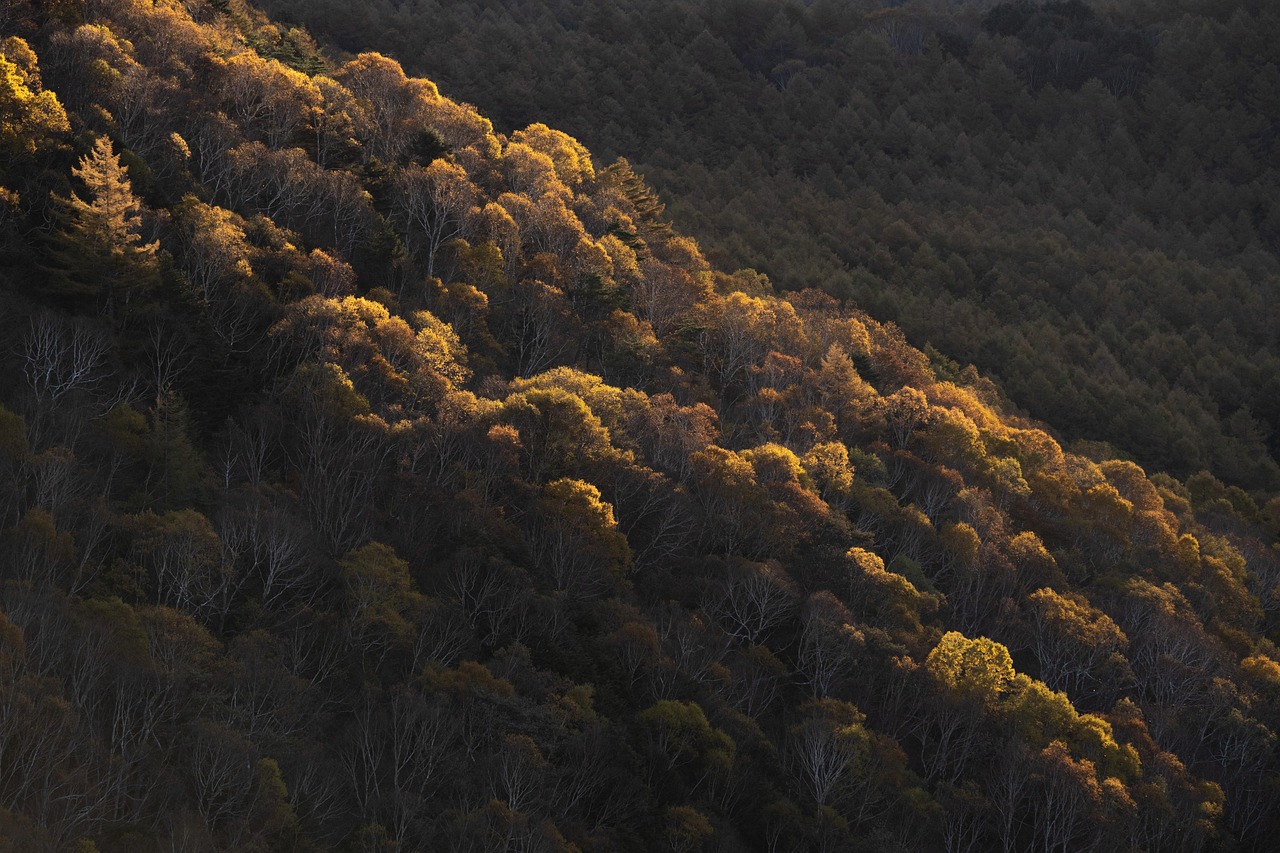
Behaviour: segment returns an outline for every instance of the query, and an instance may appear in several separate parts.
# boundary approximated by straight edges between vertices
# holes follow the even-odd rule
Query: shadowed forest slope
[[[997,380],[1016,404],[1075,440],[1105,440],[1145,466],[1183,477],[1206,468],[1234,485],[1274,492],[1280,485],[1280,361],[1276,358],[1280,297],[1280,127],[1280,10],[1267,1],[938,3],[867,0],[642,0],[586,4],[572,0],[490,3],[267,0],[267,7],[305,23],[342,48],[387,50],[455,95],[476,103],[505,131],[539,120],[564,129],[607,158],[626,155],[660,189],[672,212],[718,263],[760,269],[783,289],[821,288],[898,324],[914,344],[976,366]]]
[[[1264,850],[1279,828],[1280,500],[1265,504],[1209,475],[1151,474],[1092,445],[1065,450],[1041,424],[1018,413],[979,370],[925,355],[873,312],[814,288],[778,295],[765,275],[712,264],[626,159],[597,160],[578,139],[538,122],[502,134],[480,113],[376,52],[331,61],[303,31],[275,25],[239,0],[5,2],[0,11],[0,454],[0,842],[19,851],[705,851]]]

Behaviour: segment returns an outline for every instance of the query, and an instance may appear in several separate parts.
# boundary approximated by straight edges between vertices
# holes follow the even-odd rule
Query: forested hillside
[[[928,345],[997,379],[1017,406],[1054,425],[1067,440],[1104,440],[1145,466],[1184,477],[1206,468],[1233,484],[1274,493],[1280,486],[1280,360],[1276,359],[1280,313],[1280,127],[1280,7],[1264,0],[939,2],[870,0],[670,0],[498,2],[266,0],[266,4],[347,49],[383,49],[479,107],[505,132],[538,120],[564,129],[604,157],[627,156],[661,191],[678,219],[719,263],[760,269],[784,289],[821,288],[898,324],[917,347]]]
[[[1265,851],[1279,829],[1280,501],[1265,503],[1211,475],[1150,474],[1092,444],[1065,450],[1043,425],[1020,414],[978,369],[924,354],[867,307],[811,287],[780,296],[762,273],[712,264],[626,159],[597,159],[575,138],[538,121],[500,134],[486,117],[376,52],[330,59],[299,29],[277,26],[239,0],[8,0],[0,5],[0,590],[0,848],[18,851],[827,851]],[[877,299],[910,298],[906,267],[875,274]],[[873,250],[908,257],[887,235]]]

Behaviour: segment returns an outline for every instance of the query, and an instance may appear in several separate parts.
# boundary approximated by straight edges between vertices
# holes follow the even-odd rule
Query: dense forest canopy
[[[1104,441],[1146,466],[1182,477],[1207,469],[1230,483],[1274,494],[1280,484],[1280,364],[1276,338],[1280,325],[1280,127],[1280,8],[1262,0],[945,2],[862,0],[637,0],[603,3],[551,0],[511,3],[267,0],[265,5],[347,50],[382,49],[484,110],[502,131],[541,121],[568,131],[606,159],[626,155],[662,192],[675,216],[720,264],[761,269],[782,289],[821,288],[898,324],[913,342],[984,370],[1021,407],[1073,440]]]
[[[939,265],[960,270],[977,249],[1000,256],[1011,283],[1030,265],[1257,299],[1271,250],[1204,255],[1199,233],[1181,231],[1179,255],[1150,221],[1116,238],[1085,211],[1068,217],[1082,242],[1059,239],[1049,207],[930,206],[862,186],[858,221],[887,224],[847,236],[881,266],[770,270],[779,282],[828,285],[779,294],[768,274],[726,265],[683,230],[689,200],[666,208],[643,172],[536,118],[500,132],[476,110],[381,53],[329,56],[298,26],[274,23],[242,0],[5,0],[0,4],[0,850],[142,851],[1264,851],[1280,829],[1280,504],[1208,473],[1150,473],[1098,443],[1064,446],[973,366],[913,347],[876,302],[914,299],[912,286],[932,251]],[[1011,49],[986,29],[1095,33],[1089,9],[1077,3],[970,7],[978,13],[951,41],[926,33],[915,53],[865,23],[899,20],[842,4],[708,4],[747,41],[705,58],[733,67],[742,54],[773,73],[776,55],[755,42],[754,8],[829,34],[829,59],[875,51],[886,92],[929,67],[964,86],[959,38],[973,51]],[[1012,102],[1000,124],[1029,146],[1053,143],[1017,116],[1050,89],[1069,99],[1125,101],[1091,79],[1039,88],[994,59],[981,73],[1003,79]],[[703,160],[696,133],[683,160],[653,167],[759,200],[792,185],[757,150],[731,187]],[[706,31],[685,5],[666,3],[648,24],[674,47]],[[1110,17],[1101,32],[1147,69],[1167,41],[1130,38],[1135,25]],[[1221,371],[1242,352],[1218,329],[1188,370]],[[741,239],[804,256],[777,219],[748,224]],[[621,5],[587,4],[557,21],[601,19],[628,33]],[[1267,347],[1250,337],[1270,305],[1234,319],[1264,366]],[[783,107],[820,62],[771,87]],[[1239,310],[1227,296],[1197,304],[1191,319]],[[972,136],[978,164],[1005,131]],[[1192,192],[1213,184],[1191,159]],[[966,222],[971,241],[938,255]],[[1146,297],[1153,325],[1171,304]],[[965,107],[939,88],[937,110]],[[850,89],[854,112],[880,109]]]

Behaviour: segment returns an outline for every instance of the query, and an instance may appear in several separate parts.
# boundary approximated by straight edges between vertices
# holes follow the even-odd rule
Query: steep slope
[[[975,368],[938,370],[894,328],[815,289],[780,298],[758,272],[715,270],[623,159],[603,167],[576,139],[539,123],[503,136],[482,116],[376,53],[329,65],[303,32],[279,28],[239,2],[12,3],[4,8],[1,310],[11,343],[0,357],[0,838],[20,850],[707,850],[1262,849],[1276,827],[1278,514],[1206,475],[1181,482],[1126,462],[1065,452],[1041,426],[1014,414]]]
[[[1274,495],[1280,487],[1280,345],[1275,307],[1280,290],[1280,233],[1277,110],[1280,14],[1274,3],[1197,0],[1172,4],[1133,0],[999,3],[866,0],[646,0],[585,4],[571,0],[483,3],[268,0],[268,5],[349,50],[387,50],[455,95],[475,102],[505,131],[538,120],[565,129],[600,154],[628,156],[662,191],[680,220],[720,263],[759,268],[787,290],[818,286],[900,325],[914,344],[975,365],[1000,382],[1015,403],[1075,440],[1104,440],[1150,469],[1185,477],[1204,469],[1231,483]]]

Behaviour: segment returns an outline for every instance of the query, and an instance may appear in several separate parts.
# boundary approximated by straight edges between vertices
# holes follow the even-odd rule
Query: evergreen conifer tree
[[[87,189],[84,197],[74,192],[68,197],[53,196],[57,225],[51,237],[44,270],[49,274],[48,284],[56,294],[84,307],[89,305],[113,318],[138,294],[150,289],[158,283],[157,242],[144,243],[141,233],[140,201],[134,194],[125,169],[107,137],[100,137],[72,173]]]

